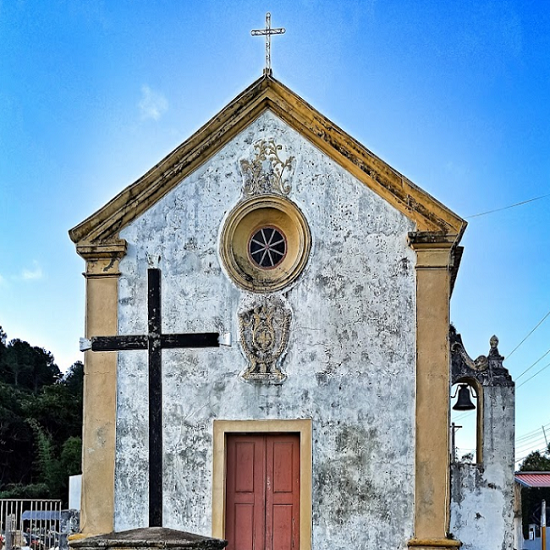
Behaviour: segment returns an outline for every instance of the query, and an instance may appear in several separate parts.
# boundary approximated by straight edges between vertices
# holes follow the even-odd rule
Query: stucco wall
[[[453,464],[451,470],[451,531],[455,537],[462,541],[464,550],[512,550],[514,546],[514,439],[515,429],[514,406],[514,386],[484,386],[483,454],[482,464]]]
[[[214,419],[313,419],[313,549],[368,546],[374,548],[403,548],[413,533],[414,446],[415,291],[414,252],[407,246],[407,232],[414,229],[412,223],[272,114],[266,112],[225,147],[120,234],[128,243],[128,255],[120,262],[119,299],[119,334],[144,334],[147,330],[146,271],[149,264],[162,269],[163,332],[230,331],[238,339],[237,311],[244,296],[223,271],[218,254],[220,229],[226,214],[239,200],[242,184],[238,161],[257,139],[274,138],[295,161],[290,197],[306,216],[312,235],[312,252],[307,267],[292,287],[282,292],[293,312],[287,353],[281,367],[288,377],[281,386],[244,381],[240,375],[248,365],[239,345],[209,350],[163,350],[164,418],[164,506],[165,526],[211,535],[212,424]],[[123,530],[147,524],[147,353],[133,351],[118,354],[117,446],[115,480],[115,530]]]

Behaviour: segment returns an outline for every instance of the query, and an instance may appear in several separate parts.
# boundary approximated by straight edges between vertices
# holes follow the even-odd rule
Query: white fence
[[[14,548],[27,548],[31,550],[47,550],[60,547],[61,500],[8,499],[0,499],[0,531],[4,539],[4,550],[10,550]]]

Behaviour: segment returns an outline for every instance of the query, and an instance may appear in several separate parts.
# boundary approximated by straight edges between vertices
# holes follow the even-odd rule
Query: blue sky
[[[274,76],[410,179],[470,222],[463,240],[465,251],[452,302],[452,318],[471,356],[488,353],[490,335],[498,334],[501,354],[508,355],[550,309],[548,235],[550,197],[481,217],[469,217],[550,193],[550,10],[544,1],[453,1],[399,0],[333,1],[95,0],[0,0],[0,323],[10,338],[21,338],[52,351],[63,371],[79,358],[78,339],[84,332],[84,262],[77,256],[67,232],[164,157],[260,75],[264,64],[264,40],[250,36],[250,29],[264,27],[266,10],[272,13],[272,26],[285,26],[286,35],[273,37],[272,56]],[[550,353],[518,380],[517,399],[517,437],[522,438],[521,455],[544,444],[541,426],[550,426],[549,388],[550,367],[527,379],[550,363]],[[516,379],[550,348],[550,317],[504,363]]]

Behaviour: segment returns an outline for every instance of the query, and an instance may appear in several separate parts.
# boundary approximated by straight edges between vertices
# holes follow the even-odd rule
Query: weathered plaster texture
[[[481,464],[453,464],[451,468],[451,530],[455,537],[462,541],[464,550],[512,550],[514,546],[514,417],[514,387],[510,386],[484,386],[483,460]]]
[[[146,333],[146,269],[152,263],[162,270],[163,332],[231,331],[235,343],[229,348],[202,350],[167,350],[163,352],[165,526],[210,535],[211,529],[212,428],[214,419],[313,419],[313,549],[402,548],[413,534],[415,385],[415,254],[407,245],[407,232],[415,229],[411,222],[268,111],[148,211],[120,233],[128,242],[128,255],[120,262],[119,333]],[[238,161],[257,139],[272,138],[296,159],[290,197],[305,214],[311,230],[313,246],[308,266],[292,287],[282,292],[293,312],[287,353],[281,366],[287,377],[282,386],[246,381],[240,376],[248,365],[238,343],[237,314],[243,295],[223,271],[218,254],[220,229],[226,216],[239,200],[243,183]],[[147,524],[147,355],[144,351],[119,353],[115,514],[115,529],[124,530]]]

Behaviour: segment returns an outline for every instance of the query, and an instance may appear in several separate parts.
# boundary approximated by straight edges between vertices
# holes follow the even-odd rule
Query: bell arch
[[[451,437],[452,441],[451,446],[452,460],[454,460],[456,426],[454,420],[458,420],[463,424],[462,428],[470,432],[469,425],[471,426],[471,416],[475,415],[474,419],[475,447],[472,458],[472,463],[479,464],[483,463],[484,407],[484,391],[483,386],[474,376],[461,376],[455,379],[452,375],[451,380]],[[473,407],[469,412],[456,407],[461,404],[464,395],[466,395]],[[465,387],[465,391],[460,389]]]
[[[457,333],[455,328],[451,325],[450,330],[451,364],[451,388],[458,384],[465,384],[474,389],[479,398],[476,413],[476,464],[482,464],[495,453],[493,447],[486,439],[487,431],[492,432],[492,419],[495,413],[494,397],[509,388],[513,391],[514,383],[508,371],[503,365],[504,358],[498,351],[498,339],[495,335],[490,338],[490,349],[488,355],[480,355],[474,360],[469,356],[464,347],[461,336]]]

